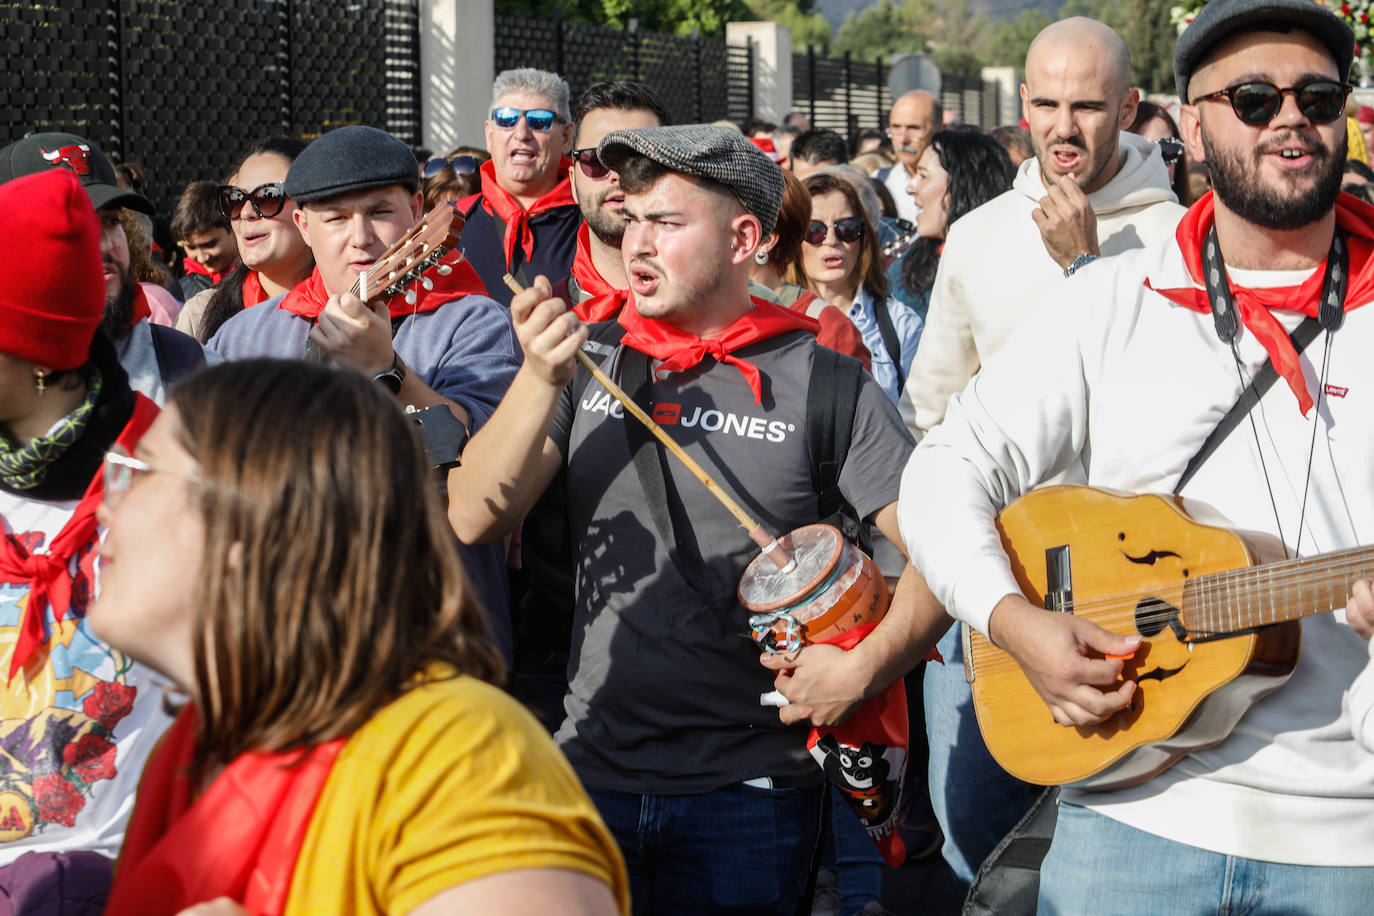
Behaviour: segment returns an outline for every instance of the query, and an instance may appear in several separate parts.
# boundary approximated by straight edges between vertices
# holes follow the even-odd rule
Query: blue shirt
[[[861,287],[847,314],[858,329],[872,356],[872,375],[894,404],[898,402],[921,336],[924,322],[921,316],[895,298],[888,297],[885,303],[900,344],[900,368],[895,364],[884,343],[876,315],[873,297]]]

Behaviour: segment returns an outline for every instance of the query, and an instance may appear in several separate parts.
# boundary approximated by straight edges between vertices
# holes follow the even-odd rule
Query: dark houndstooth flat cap
[[[740,134],[727,128],[701,124],[686,125],[615,131],[607,135],[598,146],[598,156],[607,167],[614,169],[633,153],[638,153],[675,172],[716,181],[728,188],[740,201],[748,212],[758,218],[766,235],[774,230],[784,190],[784,181],[779,166]]]
[[[1188,88],[1193,71],[1211,49],[1226,37],[1242,29],[1259,29],[1269,23],[1285,29],[1294,27],[1310,33],[1328,49],[1335,61],[1342,81],[1348,78],[1353,57],[1355,40],[1350,26],[1328,9],[1310,0],[1212,0],[1199,13],[1178,39],[1174,56],[1174,68],[1178,95],[1185,104],[1189,101]]]

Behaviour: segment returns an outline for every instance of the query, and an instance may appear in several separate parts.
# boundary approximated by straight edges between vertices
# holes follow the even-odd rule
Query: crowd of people
[[[72,132],[32,132],[0,150],[0,255],[10,280],[0,298],[0,557],[0,913],[225,914],[510,912],[855,916],[888,913],[884,869],[940,855],[959,889],[995,911],[1357,913],[1374,890],[1374,558],[1370,362],[1359,356],[1374,331],[1374,174],[1364,162],[1374,111],[1349,103],[1354,33],[1312,0],[1212,0],[1181,35],[1175,51],[1176,105],[1142,99],[1124,40],[1100,21],[1064,18],[1038,34],[1025,57],[1021,123],[986,131],[948,118],[935,95],[916,89],[893,100],[887,128],[846,137],[790,113],[780,124],[679,123],[647,84],[603,81],[574,98],[561,75],[524,67],[496,75],[481,144],[434,155],[368,125],[253,140],[227,173],[191,183],[165,218],[144,194],[148,176]],[[1073,594],[1069,545],[1045,551],[1054,595],[1032,602],[1028,571],[997,519],[1020,496],[1053,485],[1172,496],[1191,513],[1204,503],[1259,544],[1244,560],[1325,579],[1236,633],[1185,608],[1151,627],[1143,610],[1115,629]],[[1022,676],[1035,717],[1095,741],[1193,685],[1192,668],[1151,667],[1152,639],[1176,639],[1190,653],[1226,636],[1257,640],[1243,666],[1193,700],[1206,740],[1163,734],[1128,777],[1036,786],[1010,775],[979,734],[977,638],[989,641]],[[845,646],[764,641],[740,583],[762,545],[824,520],[872,555],[891,602]],[[1072,546],[1080,563],[1106,552],[1143,568],[1193,564],[1186,603],[1211,559],[1109,517]],[[1046,853],[1001,855],[1042,808],[1054,833]],[[807,601],[792,596],[769,617],[795,623]],[[884,737],[852,737],[882,709]]]

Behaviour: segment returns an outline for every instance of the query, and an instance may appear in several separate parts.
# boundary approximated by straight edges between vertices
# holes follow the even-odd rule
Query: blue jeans
[[[932,806],[946,837],[941,853],[966,892],[982,862],[1026,812],[1041,790],[1011,777],[991,757],[979,731],[963,667],[961,623],[955,623],[937,645],[946,664],[927,663],[924,684],[924,707],[929,749],[929,792]]]
[[[822,867],[833,867],[837,877],[841,916],[853,916],[871,901],[880,901],[882,891],[884,860],[876,845],[842,793],[828,788],[825,818],[824,853],[822,859]]]
[[[1054,840],[1042,865],[1038,912],[1047,916],[1110,912],[1116,916],[1167,914],[1267,914],[1336,916],[1370,913],[1374,893],[1374,868],[1298,866],[1272,863],[1219,854],[1167,840],[1131,827],[1077,805],[1064,804],[1060,806]],[[1284,829],[1280,823],[1270,829]]]
[[[766,789],[735,785],[704,794],[673,796],[631,794],[588,786],[587,790],[617,842],[627,863],[634,916],[685,914],[769,914],[792,916],[807,884],[818,839],[825,792],[820,784],[813,787]]]

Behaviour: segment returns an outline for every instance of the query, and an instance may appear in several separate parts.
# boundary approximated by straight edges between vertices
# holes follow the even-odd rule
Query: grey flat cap
[[[419,167],[413,152],[405,143],[385,131],[363,125],[351,125],[332,130],[311,142],[292,163],[284,183],[285,194],[299,204],[321,200],[353,192],[400,184],[412,193],[419,188]]]
[[[0,150],[0,183],[53,168],[65,167],[74,173],[89,195],[96,210],[111,206],[125,207],[149,214],[155,213],[152,203],[135,192],[118,187],[114,168],[96,144],[80,136],[59,132],[34,133]]]
[[[1349,25],[1328,9],[1310,0],[1211,0],[1179,37],[1174,56],[1176,89],[1181,100],[1187,104],[1189,82],[1195,67],[1215,45],[1228,36],[1243,29],[1254,29],[1269,23],[1298,28],[1311,34],[1326,47],[1335,60],[1341,82],[1348,78],[1354,52],[1354,35]]]
[[[638,153],[675,172],[713,180],[723,185],[735,195],[748,212],[758,218],[766,236],[775,228],[784,190],[784,181],[780,168],[757,147],[736,131],[710,125],[694,124],[615,131],[607,135],[598,145],[598,156],[607,167],[615,169],[633,153]]]

